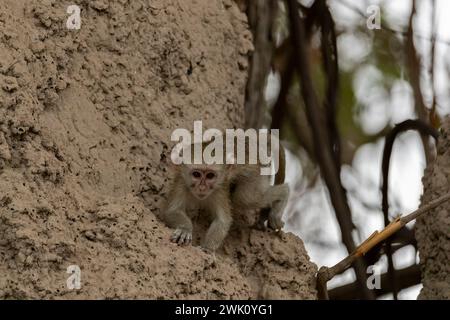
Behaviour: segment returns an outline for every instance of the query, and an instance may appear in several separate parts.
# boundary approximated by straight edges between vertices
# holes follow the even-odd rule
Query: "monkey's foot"
[[[268,219],[268,227],[273,230],[277,232],[281,231],[284,225],[284,223],[280,218],[276,216],[271,214]]]
[[[273,217],[269,217],[266,221],[259,219],[252,227],[258,230],[265,231],[269,229],[278,232],[283,228],[284,224],[281,220],[281,219]]]
[[[188,230],[184,229],[178,228],[173,233],[171,237],[171,241],[180,245],[187,245],[191,244],[192,240],[192,232]]]

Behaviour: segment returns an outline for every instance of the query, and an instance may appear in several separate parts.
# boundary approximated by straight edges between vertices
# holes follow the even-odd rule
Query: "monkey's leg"
[[[267,190],[265,194],[265,198],[271,203],[271,209],[268,218],[268,223],[269,227],[275,230],[281,229],[285,225],[281,219],[284,210],[286,206],[289,195],[289,187],[287,183],[284,184],[276,185],[272,186]]]
[[[281,219],[282,214],[287,202],[289,194],[289,188],[287,184],[284,184],[271,186],[270,181],[267,176],[258,175],[250,179],[239,181],[232,195],[232,201],[234,206],[240,209],[260,209],[260,215],[255,225],[256,229],[265,229],[265,222],[267,221],[268,226],[272,229],[277,230],[281,229],[284,225]]]
[[[220,247],[223,241],[227,235],[231,225],[232,221],[231,213],[228,208],[221,209],[219,208],[216,212],[215,217],[210,226],[206,234],[202,245],[206,250],[214,252],[216,250]]]
[[[183,210],[172,210],[174,211],[168,210],[165,215],[165,219],[168,226],[175,229],[171,237],[171,241],[177,243],[181,245],[187,245],[191,243],[192,239],[192,232],[193,228],[191,220],[186,214]]]
[[[232,199],[233,207],[235,208],[247,210],[250,209],[258,209],[263,208],[269,205],[269,203],[264,197],[264,195],[270,186],[270,182],[267,176],[262,176],[258,175],[249,179],[244,179],[238,182],[232,194]]]

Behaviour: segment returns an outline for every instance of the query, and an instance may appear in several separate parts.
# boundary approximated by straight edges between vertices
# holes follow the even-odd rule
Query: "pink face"
[[[217,180],[218,178],[217,174],[214,170],[194,168],[190,172],[191,187],[191,191],[195,197],[201,200],[206,199],[214,190],[217,184]]]

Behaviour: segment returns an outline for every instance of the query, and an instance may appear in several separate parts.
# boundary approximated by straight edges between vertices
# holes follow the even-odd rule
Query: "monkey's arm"
[[[271,209],[268,215],[268,226],[272,229],[277,231],[283,228],[284,224],[281,219],[288,200],[289,194],[289,187],[287,183],[282,184],[278,184],[270,187],[266,192],[265,197],[271,205]]]
[[[186,204],[185,193],[181,191],[179,186],[175,183],[173,188],[169,195],[167,205],[163,213],[163,218],[167,225],[175,230],[170,240],[179,244],[190,244],[192,240],[192,232],[193,228],[191,220],[186,213]]]
[[[212,222],[206,234],[203,242],[202,247],[209,251],[213,252],[219,248],[227,235],[230,228],[232,222],[231,209],[231,205],[228,193],[224,191],[220,191],[214,198],[212,202],[210,202],[208,210],[214,217]]]

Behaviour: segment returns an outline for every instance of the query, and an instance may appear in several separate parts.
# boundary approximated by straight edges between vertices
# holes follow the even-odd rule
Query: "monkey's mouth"
[[[200,200],[204,200],[206,197],[207,199],[208,193],[196,193],[195,196]]]

